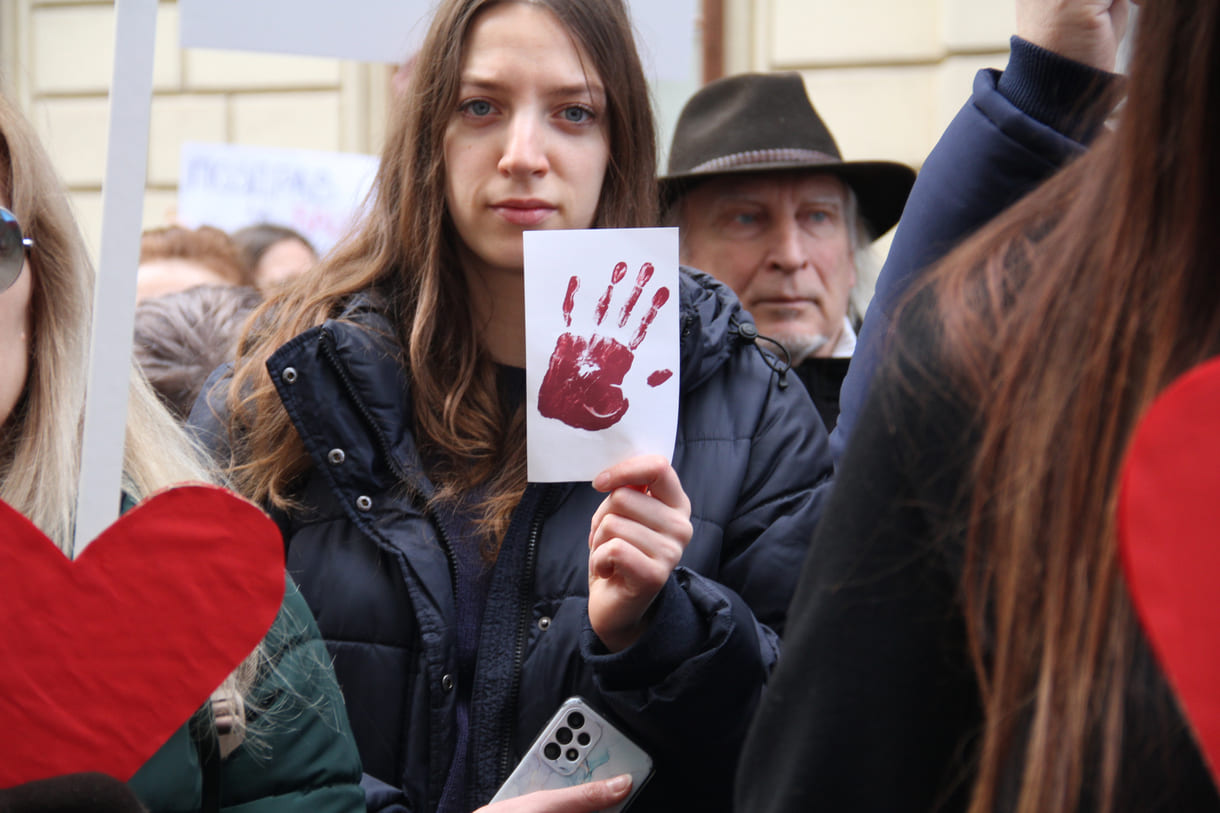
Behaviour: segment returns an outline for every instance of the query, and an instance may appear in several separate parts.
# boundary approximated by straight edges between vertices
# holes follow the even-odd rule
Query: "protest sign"
[[[263,639],[281,607],[285,590],[283,546],[278,527],[257,507],[220,488],[196,485],[171,489],[147,499],[108,528],[75,560],[68,560],[50,539],[16,510],[0,501],[0,596],[0,648],[6,667],[0,671],[0,724],[13,741],[0,762],[0,787],[83,771],[100,771],[126,782],[166,741]]]
[[[157,0],[119,0],[116,5],[116,40],[109,115],[107,155],[103,187],[103,210],[98,281],[95,291],[86,407],[84,420],[74,542],[76,555],[118,516],[131,358],[131,348],[151,105]]]
[[[377,158],[366,155],[189,142],[182,147],[178,208],[178,221],[189,227],[209,225],[231,232],[254,223],[269,222],[295,229],[309,239],[319,254],[324,254],[345,234],[358,215],[361,204],[372,185],[377,167]]]
[[[417,45],[434,3],[429,0],[361,0],[339,4],[329,0],[179,0],[181,46],[305,55],[394,64],[403,61]]]
[[[678,298],[678,229],[534,230],[524,233],[527,378],[527,417],[528,475],[531,482],[588,481],[605,468],[635,455],[653,453],[671,459],[676,433],[679,385]]]
[[[243,50],[338,58],[391,64],[403,62],[419,48],[435,5],[434,0],[362,0],[337,5],[331,0],[179,0],[181,41],[183,47]],[[685,80],[692,74],[698,10],[697,0],[629,0],[628,4],[636,30],[638,47],[648,75],[657,80]]]
[[[1161,393],[1140,419],[1130,443],[1122,466],[1117,512],[1119,550],[1129,593],[1149,642],[1178,699],[1214,779],[1220,780],[1220,651],[1213,648],[1220,619],[1220,604],[1216,600],[1216,574],[1220,566],[1220,546],[1216,545],[1220,523],[1220,506],[1214,497],[1220,481],[1216,460],[1220,452],[1220,361],[1212,360],[1189,371]]]

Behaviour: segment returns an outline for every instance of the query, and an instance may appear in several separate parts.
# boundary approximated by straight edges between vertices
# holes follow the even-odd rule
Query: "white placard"
[[[207,224],[229,232],[263,221],[290,227],[305,235],[322,255],[349,231],[373,182],[378,164],[376,156],[189,142],[182,147],[178,201],[178,221],[192,228]]]
[[[419,48],[431,19],[436,0],[348,0],[340,4],[330,0],[179,0],[181,46],[281,53],[399,64]],[[638,46],[648,75],[656,80],[685,80],[692,75],[698,0],[628,0]]]
[[[110,99],[106,166],[103,185],[103,211],[98,278],[94,299],[92,331],[74,538],[75,557],[119,516],[121,477],[127,415],[136,284],[150,121],[157,0],[118,0],[116,5],[115,52]]]
[[[694,76],[694,51],[699,38],[696,25],[699,13],[697,0],[630,0],[629,4],[633,23],[636,29],[637,47],[647,75],[655,81],[683,81]]]
[[[650,453],[672,458],[677,424],[679,383],[678,298],[678,230],[670,228],[642,229],[541,230],[524,232],[528,478],[533,482],[588,481],[605,468],[633,456]]]
[[[387,63],[401,63],[417,48],[431,15],[433,0],[233,0],[179,0],[181,46],[281,53]]]

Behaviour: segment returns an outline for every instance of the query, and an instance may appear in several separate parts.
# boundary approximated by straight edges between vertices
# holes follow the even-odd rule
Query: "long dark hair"
[[[410,374],[416,432],[436,462],[441,500],[457,498],[478,485],[487,484],[481,511],[486,538],[493,547],[502,535],[526,483],[523,409],[506,415],[498,397],[494,364],[480,343],[469,305],[470,295],[456,259],[457,236],[445,209],[444,133],[457,104],[465,40],[479,13],[503,0],[446,0],[439,8],[415,63],[409,90],[395,110],[382,156],[370,213],[357,230],[304,281],[266,304],[276,315],[265,331],[250,337],[237,367],[230,398],[241,455],[232,472],[241,490],[253,499],[290,507],[292,482],[308,465],[306,454],[262,366],[269,355],[292,336],[335,315],[352,293],[375,288],[383,294],[405,350],[404,362]],[[646,226],[655,223],[655,131],[648,92],[623,0],[528,0],[552,12],[587,55],[605,87],[610,156],[594,225],[602,227]]]
[[[1120,573],[1115,532],[1116,475],[1138,418],[1159,392],[1184,371],[1220,351],[1220,152],[1220,4],[1193,0],[1156,0],[1141,10],[1126,103],[1118,125],[1087,154],[948,258],[929,281],[938,303],[942,349],[959,387],[979,408],[981,440],[970,475],[963,595],[970,644],[985,714],[971,811],[1075,811],[1086,800],[1105,811],[1116,808],[1124,725],[1124,697],[1130,691],[1139,632]]]

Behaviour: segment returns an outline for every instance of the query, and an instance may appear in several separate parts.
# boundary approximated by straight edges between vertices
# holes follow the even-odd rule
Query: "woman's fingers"
[[[594,632],[610,651],[621,651],[636,641],[648,628],[648,613],[654,601],[665,585],[684,550],[685,542],[656,532],[633,521],[612,514],[606,516],[593,535],[589,557],[589,586],[588,615]]]
[[[671,568],[677,564],[683,554],[688,536],[674,534],[649,526],[629,517],[613,513],[604,516],[596,529],[592,532],[590,540],[590,555],[596,552],[598,548],[610,541],[616,539],[637,549],[648,558],[661,561],[667,567]],[[689,523],[675,518],[671,524],[689,529]]]
[[[628,647],[641,637],[648,628],[647,613],[668,578],[672,569],[647,556],[635,546],[616,538],[600,546],[590,554],[588,615],[593,631],[610,652],[618,652]]]
[[[621,516],[660,533],[672,536],[684,545],[690,540],[692,533],[690,522],[690,502],[675,471],[666,459],[658,455],[643,455],[624,461],[601,472],[593,482],[595,489],[610,492],[591,518],[589,543],[592,547],[596,531],[609,514]]]
[[[676,560],[670,558],[651,555],[637,544],[614,537],[597,546],[590,554],[589,560],[590,578],[611,581],[615,589],[621,592],[624,599],[642,600],[645,604],[636,615],[642,615],[646,607],[660,590],[672,571]]]
[[[626,798],[631,789],[631,777],[625,774],[611,779],[586,783],[563,789],[539,791],[488,805],[478,809],[475,813],[590,813],[614,806]]]
[[[1117,48],[1126,30],[1129,14],[1128,0],[1016,0],[1017,35],[1024,39],[1048,50],[1099,69],[1110,71],[1114,69]]]
[[[671,538],[684,546],[690,540],[693,530],[688,513],[669,507],[651,495],[642,493],[630,488],[621,487],[611,492],[596,510],[591,520],[589,543],[592,548],[600,530],[604,534],[604,527],[609,522],[623,531],[614,531],[614,535],[624,535],[628,538],[635,538],[628,523]]]
[[[637,640],[647,627],[646,614],[678,563],[693,534],[689,500],[675,471],[665,458],[657,455],[646,455],[629,459],[600,473],[593,484],[596,489],[610,492],[592,516],[589,538],[589,617],[595,633],[610,650],[619,651]]]
[[[631,487],[651,495],[666,505],[689,514],[690,504],[676,472],[666,459],[659,455],[641,455],[626,460],[599,473],[592,483],[595,489],[605,492],[624,487]]]

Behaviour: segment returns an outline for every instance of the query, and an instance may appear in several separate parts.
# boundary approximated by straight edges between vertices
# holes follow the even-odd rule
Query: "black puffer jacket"
[[[728,809],[736,755],[777,652],[779,633],[822,498],[815,486],[831,476],[826,436],[811,402],[794,375],[783,388],[770,360],[737,330],[748,317],[729,290],[702,273],[683,271],[681,289],[681,404],[674,464],[693,506],[694,537],[655,607],[655,620],[645,636],[624,652],[609,655],[592,633],[587,616],[587,540],[590,518],[603,497],[586,483],[531,485],[514,515],[492,577],[470,705],[469,807],[488,800],[544,723],[566,697],[579,693],[621,724],[655,758],[655,776],[633,810]],[[366,772],[404,791],[412,811],[434,810],[453,756],[456,729],[453,567],[443,526],[422,507],[432,488],[422,471],[410,420],[410,398],[399,346],[387,321],[366,302],[288,342],[267,363],[283,401],[314,463],[298,497],[311,511],[283,518],[290,570],[307,599],[334,658]],[[217,430],[215,407],[221,387],[213,392],[212,410],[196,408],[193,420],[201,430]]]

